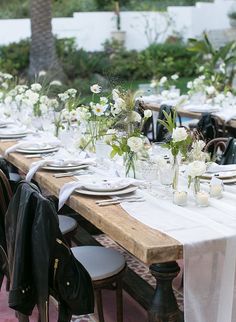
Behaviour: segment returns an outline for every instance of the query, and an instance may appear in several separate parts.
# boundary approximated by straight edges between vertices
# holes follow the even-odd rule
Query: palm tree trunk
[[[47,79],[60,79],[64,78],[64,74],[58,60],[55,47],[55,43],[54,38],[52,33],[51,14],[51,0],[30,0],[31,31],[31,37],[30,60],[29,75],[31,79],[36,78],[39,72],[43,70],[47,72]]]

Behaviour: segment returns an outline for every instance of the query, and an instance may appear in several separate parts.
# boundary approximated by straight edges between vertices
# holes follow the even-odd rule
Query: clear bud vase
[[[123,157],[123,159],[125,170],[125,176],[128,177],[136,178],[136,163],[137,157],[136,153],[132,152],[126,152]]]
[[[173,190],[178,190],[178,186],[179,172],[179,166],[177,157],[175,155],[173,162],[172,171],[173,169],[173,177],[172,186]]]
[[[193,189],[194,195],[197,195],[198,192],[200,192],[200,177],[195,177],[193,180]]]

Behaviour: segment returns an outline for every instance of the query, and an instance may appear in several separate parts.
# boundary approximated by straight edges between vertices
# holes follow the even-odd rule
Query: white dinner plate
[[[99,191],[94,191],[82,189],[77,189],[76,192],[80,194],[82,194],[94,196],[109,196],[118,195],[127,194],[135,191],[139,188],[137,186],[133,186],[131,185],[123,189],[115,191],[103,191],[105,192]]]
[[[129,184],[131,183],[124,182],[122,183],[120,178],[110,179],[104,179],[100,178],[102,179],[92,179],[87,183],[84,185],[84,189],[92,191],[101,192],[108,192],[117,191],[125,188],[131,185]]]
[[[80,164],[82,165],[66,166],[61,166],[47,165],[43,166],[42,169],[54,171],[69,171],[83,169],[89,168],[87,167],[90,165],[86,164]]]
[[[204,179],[212,179],[214,177],[221,179],[230,179],[235,177],[236,179],[236,171],[223,171],[225,172],[210,173],[206,173],[201,177]]]
[[[28,135],[29,133],[9,134],[4,134],[0,133],[0,139],[13,139],[22,138]]]
[[[16,149],[16,153],[17,152],[28,154],[33,154],[44,153],[48,153],[55,152],[59,150],[59,147],[50,147],[52,148],[42,149],[34,149],[20,148]]]
[[[222,179],[221,179],[224,184],[232,184],[236,183],[236,177],[232,177],[234,178]],[[211,179],[202,178],[199,180],[202,182],[208,182],[209,184],[210,180]]]

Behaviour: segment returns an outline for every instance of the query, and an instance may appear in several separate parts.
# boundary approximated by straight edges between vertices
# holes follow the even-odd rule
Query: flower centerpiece
[[[176,127],[176,115],[177,117],[176,108],[172,111],[174,112],[169,114],[164,111],[163,112],[166,120],[162,120],[158,119],[158,120],[162,125],[166,127],[171,136],[168,142],[164,144],[164,147],[169,148],[173,157],[173,165],[174,171],[172,187],[175,190],[177,190],[178,182],[179,171],[178,156],[179,155],[182,157],[186,158],[187,154],[188,148],[192,140],[186,129],[182,127]]]
[[[137,96],[130,91],[125,91],[114,89],[112,93],[113,95],[113,103],[111,109],[111,113],[113,114],[115,121],[114,125],[115,131],[110,130],[106,134],[110,137],[108,143],[112,148],[111,157],[117,156],[115,155],[123,156],[125,171],[125,175],[128,176],[136,177],[136,162],[139,155],[143,155],[149,147],[149,142],[147,138],[143,135],[142,130],[144,123],[152,116],[152,112],[149,110],[144,111],[143,117],[137,112],[135,110],[135,97]]]
[[[111,112],[111,105],[107,97],[98,95],[102,92],[102,87],[97,84],[95,84],[90,87],[92,94],[93,92],[92,101],[87,105],[83,105],[77,109],[78,113],[78,123],[82,126],[84,134],[81,143],[81,149],[89,148],[93,152],[95,152],[95,147],[97,141],[103,138],[107,131],[107,129],[111,127],[113,123],[113,116]]]
[[[187,168],[188,180],[188,188],[193,182],[193,189],[195,196],[200,190],[200,177],[206,172],[207,166],[206,168],[206,163],[203,161],[194,161],[190,163],[189,164]]]

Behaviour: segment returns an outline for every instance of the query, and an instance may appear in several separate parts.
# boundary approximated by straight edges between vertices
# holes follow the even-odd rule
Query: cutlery
[[[57,173],[52,176],[56,178],[69,177],[77,175],[86,174],[91,174],[94,172],[90,171],[79,170],[77,171],[62,173]]]
[[[25,155],[25,158],[40,158],[46,156],[51,156],[55,155],[55,152],[51,152],[47,153],[33,154],[29,154]]]
[[[97,204],[105,202],[110,202],[123,200],[136,199],[141,199],[144,197],[140,196],[131,196],[127,197],[115,197],[111,199],[107,199],[97,200],[96,203]]]
[[[115,200],[111,202],[102,202],[97,205],[99,206],[105,206],[119,204],[122,202],[143,202],[146,200],[144,199],[140,199],[134,198],[136,199],[127,199]]]
[[[25,155],[25,158],[29,159],[34,158],[39,158],[43,155],[39,154],[34,154],[30,155]]]

